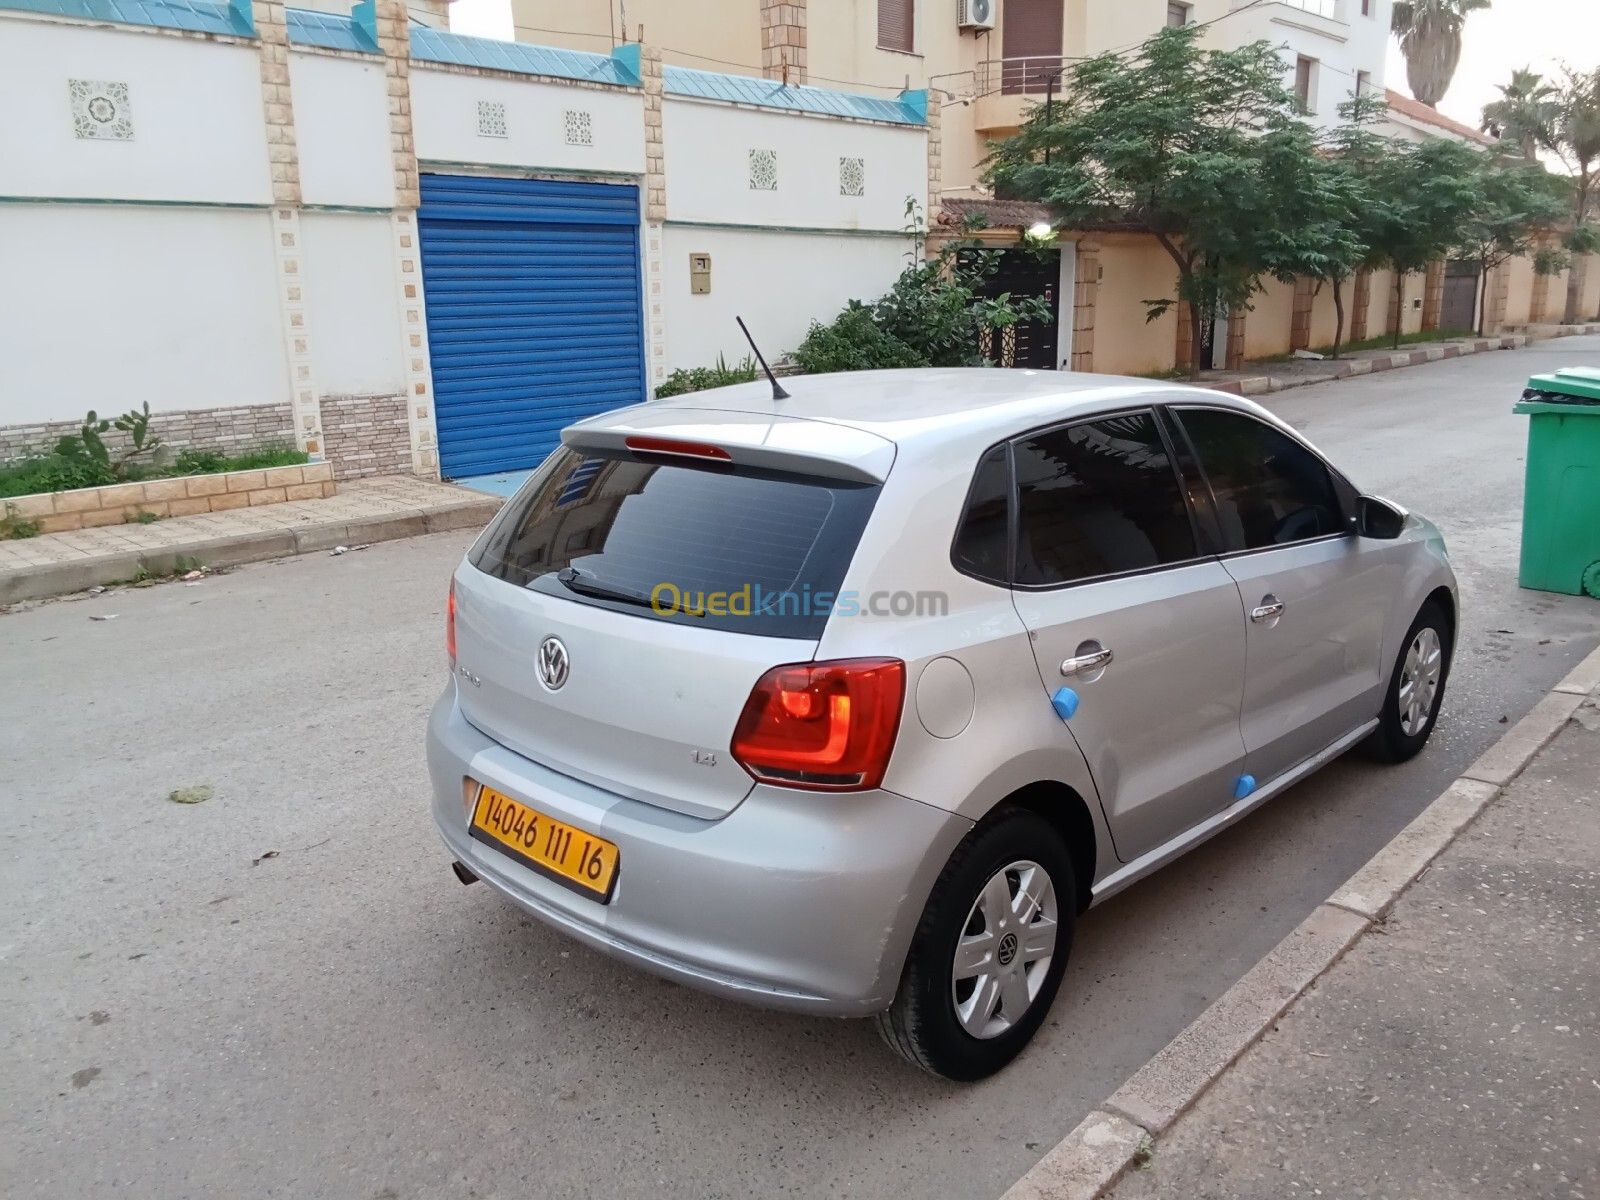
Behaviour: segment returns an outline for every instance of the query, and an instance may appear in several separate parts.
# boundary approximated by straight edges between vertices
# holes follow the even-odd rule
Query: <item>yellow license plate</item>
[[[494,846],[522,863],[564,885],[603,903],[609,902],[617,873],[619,850],[616,845],[597,836],[555,820],[484,785],[480,785],[470,828],[471,836]]]

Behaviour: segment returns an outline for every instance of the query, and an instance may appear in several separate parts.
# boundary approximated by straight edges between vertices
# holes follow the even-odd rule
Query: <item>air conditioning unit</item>
[[[996,0],[958,0],[958,24],[961,29],[992,30],[996,23]]]

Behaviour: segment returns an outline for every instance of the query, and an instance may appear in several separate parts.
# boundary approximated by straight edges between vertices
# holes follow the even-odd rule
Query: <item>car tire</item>
[[[1003,1068],[1025,1047],[1047,1015],[1058,990],[1071,948],[1077,896],[1071,856],[1060,833],[1036,813],[1009,807],[978,824],[955,851],[936,882],[914,936],[895,1001],[876,1021],[887,1044],[911,1063],[935,1075],[955,1081],[979,1080]],[[973,964],[987,953],[987,967]],[[1038,953],[1049,939],[1048,956]]]
[[[1363,749],[1374,760],[1394,764],[1405,762],[1421,751],[1437,722],[1449,674],[1453,650],[1453,630],[1445,610],[1433,600],[1423,606],[1405,636],[1385,693],[1377,729],[1366,740]],[[1420,713],[1413,703],[1423,703],[1417,693],[1424,692],[1426,711]],[[1427,661],[1432,654],[1438,655],[1435,663]]]

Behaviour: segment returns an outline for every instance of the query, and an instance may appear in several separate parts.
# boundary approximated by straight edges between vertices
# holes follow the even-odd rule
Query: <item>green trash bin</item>
[[[1570,368],[1532,377],[1514,412],[1530,415],[1519,581],[1524,588],[1600,598],[1600,369]]]

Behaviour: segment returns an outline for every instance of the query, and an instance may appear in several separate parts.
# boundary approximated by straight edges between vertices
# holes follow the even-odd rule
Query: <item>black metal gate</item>
[[[1440,322],[1442,329],[1466,330],[1475,328],[1476,305],[1479,276],[1479,264],[1472,261],[1450,261],[1446,264]]]
[[[1051,315],[1049,322],[1026,321],[984,337],[980,349],[986,358],[1002,366],[1046,370],[1058,369],[1058,334],[1061,310],[1060,285],[1060,250],[1038,251],[1015,249],[1001,252],[996,272],[985,281],[984,292],[990,299],[1009,292],[1013,301],[1042,296],[1049,304]]]

